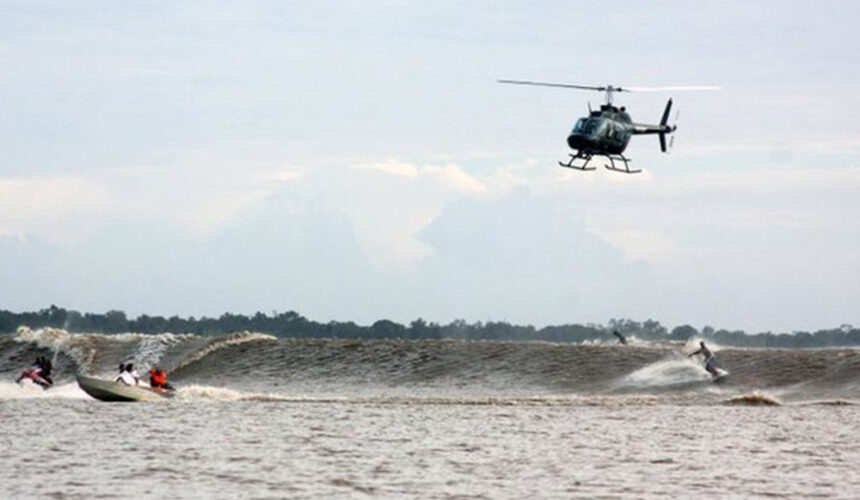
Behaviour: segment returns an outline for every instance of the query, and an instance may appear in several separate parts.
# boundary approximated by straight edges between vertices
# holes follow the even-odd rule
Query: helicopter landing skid
[[[583,171],[592,171],[597,169],[595,167],[587,168],[587,166],[591,159],[593,155],[590,153],[586,153],[578,152],[575,154],[569,154],[570,158],[566,164],[560,161],[558,162],[559,166]],[[585,161],[580,165],[576,165],[575,163],[577,159],[582,159]]]
[[[591,153],[585,153],[580,151],[575,154],[569,154],[570,158],[567,163],[558,162],[561,167],[569,168],[584,171],[591,171],[596,170],[596,167],[587,167],[593,156],[603,156],[610,160],[610,165],[604,165],[606,169],[627,174],[641,173],[641,170],[631,169],[629,164],[630,160],[622,155],[615,155]],[[623,168],[616,166],[615,161],[623,162]],[[585,160],[581,165],[577,165],[576,161],[580,159]]]
[[[630,160],[623,156],[624,155],[604,155],[610,160],[610,165],[605,165],[605,168],[614,171],[629,174],[639,173],[643,170],[631,170],[629,164]],[[624,163],[624,168],[618,168],[615,164],[615,160],[618,160]]]

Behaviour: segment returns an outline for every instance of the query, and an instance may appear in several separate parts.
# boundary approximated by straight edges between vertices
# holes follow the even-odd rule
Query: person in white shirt
[[[116,381],[121,382],[127,385],[139,385],[139,375],[134,368],[132,363],[128,363],[127,365],[120,364],[120,374]]]

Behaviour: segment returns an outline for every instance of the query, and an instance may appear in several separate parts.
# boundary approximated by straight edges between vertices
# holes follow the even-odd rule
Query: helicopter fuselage
[[[559,166],[581,170],[595,170],[587,166],[594,156],[605,156],[610,162],[605,168],[625,173],[636,173],[642,171],[629,168],[630,159],[625,157],[623,153],[633,135],[652,134],[658,136],[661,151],[666,153],[671,145],[671,141],[667,144],[667,137],[677,129],[676,125],[669,125],[668,121],[673,99],[668,101],[658,125],[634,123],[624,107],[613,107],[613,94],[618,92],[668,90],[713,90],[719,88],[714,86],[699,86],[635,88],[609,85],[601,86],[590,86],[536,81],[500,79],[500,83],[598,91],[606,93],[606,103],[597,111],[590,111],[589,116],[579,118],[567,138],[567,143],[575,152],[569,154],[570,158],[567,162],[559,162]],[[616,165],[616,161],[621,162],[623,166]]]
[[[634,132],[634,125],[630,116],[623,107],[619,109],[609,104],[601,106],[600,111],[592,111],[588,117],[579,118],[567,138],[567,142],[570,148],[584,153],[620,155],[625,150]]]

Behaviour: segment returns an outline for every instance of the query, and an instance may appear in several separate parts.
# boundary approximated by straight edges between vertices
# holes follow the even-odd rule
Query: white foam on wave
[[[658,387],[678,385],[701,381],[707,381],[712,378],[701,365],[688,358],[670,358],[653,363],[637,370],[623,377],[619,382],[621,386],[644,387]]]
[[[22,343],[30,343],[42,348],[48,349],[53,352],[52,362],[56,364],[57,360],[57,356],[60,352],[64,352],[68,354],[79,362],[82,353],[69,348],[70,342],[70,334],[64,330],[53,328],[41,328],[34,330],[27,327],[19,327],[16,332],[15,336],[12,337],[14,341]]]
[[[8,382],[0,382],[0,400],[13,399],[85,399],[90,398],[74,382],[55,386],[48,389],[44,389],[28,380],[24,380],[22,383]]]
[[[783,404],[780,399],[773,395],[765,392],[757,391],[752,391],[754,392],[734,396],[725,401],[724,404],[732,405],[755,406],[780,406]]]
[[[169,332],[157,334],[136,333],[130,332],[113,334],[91,333],[71,333],[63,329],[53,328],[48,327],[44,328],[32,329],[28,327],[18,327],[13,340],[20,342],[29,342],[45,348],[58,348],[77,341],[84,340],[105,339],[118,342],[135,342],[143,340],[151,340],[171,344],[197,337],[197,335],[188,333],[176,334]]]
[[[132,357],[138,365],[145,367],[153,367],[159,365],[164,354],[168,347],[172,346],[186,340],[187,337],[166,333],[167,334],[149,335],[144,335],[139,339],[139,343],[135,352]]]
[[[666,399],[653,396],[642,395],[630,396],[607,395],[595,396],[567,395],[502,396],[362,396],[286,394],[278,393],[248,392],[221,387],[191,385],[180,388],[173,400],[186,402],[215,401],[240,402],[276,402],[306,404],[336,404],[412,406],[421,405],[452,406],[536,406],[555,407],[578,406],[628,406],[657,405]]]
[[[56,356],[61,352],[71,357],[81,366],[88,366],[92,360],[99,340],[106,340],[123,343],[140,343],[133,357],[140,364],[151,366],[159,361],[166,348],[186,340],[197,337],[193,334],[180,334],[166,333],[156,334],[130,333],[110,334],[88,333],[71,333],[63,329],[49,327],[34,329],[27,327],[19,327],[13,339],[18,342],[34,344],[38,347],[51,350],[54,354],[52,361],[56,364]]]
[[[290,399],[283,395],[272,393],[257,393],[247,392],[221,387],[194,385],[179,388],[174,398],[178,400],[209,400],[232,401],[286,401]]]

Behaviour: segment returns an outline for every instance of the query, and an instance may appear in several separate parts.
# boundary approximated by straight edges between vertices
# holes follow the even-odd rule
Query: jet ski
[[[46,389],[52,387],[53,383],[50,378],[42,375],[42,369],[37,367],[32,367],[23,371],[15,382],[21,384],[24,380],[29,380],[34,384]]]
[[[138,385],[127,385],[121,382],[114,381],[91,377],[78,374],[76,376],[78,384],[82,390],[92,397],[100,401],[115,402],[136,402],[163,401],[173,397],[175,393],[174,388],[166,389],[156,389],[144,384]]]

